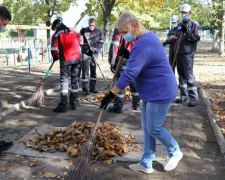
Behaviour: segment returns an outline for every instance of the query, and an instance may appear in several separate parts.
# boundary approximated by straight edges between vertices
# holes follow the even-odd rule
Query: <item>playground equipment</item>
[[[29,74],[31,71],[31,66],[34,65],[38,65],[51,63],[50,44],[50,39],[47,39],[46,31],[50,31],[50,27],[42,26],[17,25],[7,25],[7,30],[13,29],[17,29],[18,37],[2,38],[0,38],[0,68],[5,68],[19,66],[28,66],[29,68]],[[106,41],[108,42],[104,42],[103,48],[101,50],[101,54],[103,60],[103,55],[109,51],[110,44],[110,41]],[[34,36],[30,37],[24,37],[22,30],[34,30]],[[37,35],[38,33],[39,31],[39,36]]]
[[[31,65],[37,65],[51,62],[50,53],[50,46],[48,46],[48,40],[46,35],[46,31],[50,30],[50,27],[42,26],[17,25],[8,25],[6,30],[13,29],[17,29],[18,33],[18,37],[10,38],[1,38],[0,41],[0,68],[7,67],[21,66],[28,65],[29,67],[29,72],[31,72]],[[34,30],[35,32],[35,36],[31,37],[24,37],[22,31],[23,30]],[[37,30],[39,30],[39,35],[40,33],[41,37],[37,38]]]

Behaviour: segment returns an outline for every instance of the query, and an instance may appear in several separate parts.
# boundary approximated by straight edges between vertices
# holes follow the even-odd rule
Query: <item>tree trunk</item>
[[[217,51],[218,49],[218,40],[219,38],[217,33],[216,30],[218,27],[217,23],[216,22],[215,18],[218,18],[218,14],[219,15],[217,11],[217,7],[215,3],[215,0],[212,0],[212,9],[216,10],[214,11],[216,12],[212,13],[212,19],[213,17],[211,30],[212,34],[212,51]]]
[[[224,11],[225,5],[225,1],[222,1],[222,9],[221,18],[222,22],[221,25],[220,38],[219,53],[220,56],[225,56],[224,49],[224,42],[225,28],[225,9]]]
[[[50,44],[50,30],[46,30],[47,32],[47,46],[51,45]],[[46,21],[46,26],[50,26],[51,24],[50,20]]]
[[[103,27],[104,33],[103,31],[104,37],[104,41],[108,41],[110,39],[109,35],[110,31],[110,17],[111,11],[109,15],[109,13],[106,13],[105,17],[104,15],[104,29]]]
[[[103,19],[104,25],[103,29],[104,41],[109,40],[110,40],[110,19],[112,10],[115,4],[115,0],[103,0],[105,1],[98,0],[99,4],[100,3],[103,13]]]
[[[218,44],[218,36],[214,28],[212,30],[212,51],[217,51],[218,50],[218,46],[217,48]]]
[[[74,28],[76,28],[76,27],[80,22],[87,14],[88,13],[82,13],[81,16],[77,22],[75,23]]]

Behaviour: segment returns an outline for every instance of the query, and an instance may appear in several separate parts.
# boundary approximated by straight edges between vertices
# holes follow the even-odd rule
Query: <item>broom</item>
[[[95,65],[96,63],[98,67],[106,83],[109,88],[110,86],[102,71],[98,63],[97,62],[96,58],[94,54],[92,54],[92,58],[94,59],[95,63]],[[87,38],[86,33],[84,33],[84,36],[87,41],[90,51],[91,50],[91,46],[89,40]]]
[[[45,81],[47,77],[50,72],[51,68],[52,68],[55,61],[53,61],[51,65],[45,75],[45,76],[41,78],[40,84],[38,88],[34,94],[32,96],[30,101],[30,105],[36,107],[40,108],[41,104],[42,105],[44,101],[44,91],[43,86]]]
[[[87,138],[87,140],[83,146],[81,151],[75,163],[71,169],[68,173],[66,180],[86,180],[88,177],[89,170],[91,161],[91,157],[94,144],[95,143],[96,133],[97,128],[102,116],[104,109],[104,107],[103,107],[100,112],[98,117],[94,128]],[[110,86],[110,89],[114,86],[115,80],[119,70],[119,67],[123,58],[123,56],[124,55],[120,56],[116,69],[113,78],[113,80]],[[126,50],[129,44],[129,43],[126,46]]]

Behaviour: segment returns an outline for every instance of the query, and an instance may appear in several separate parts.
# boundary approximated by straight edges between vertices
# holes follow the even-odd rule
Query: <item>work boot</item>
[[[87,91],[83,91],[83,95],[88,96],[86,95],[90,95],[91,94]]]
[[[59,103],[57,107],[53,109],[53,112],[66,112],[67,110],[67,105],[60,103]]]
[[[114,106],[109,106],[108,109],[109,112],[122,113],[122,109],[115,109]]]
[[[0,151],[2,151],[3,149],[3,151],[8,149],[9,148],[13,146],[13,142],[11,141],[5,142],[7,141],[2,140],[1,142],[0,140]]]
[[[132,106],[132,110],[140,110],[141,109],[140,106]]]
[[[94,90],[90,90],[90,93],[98,93],[98,91]]]
[[[200,103],[198,101],[194,101],[190,100],[188,105],[191,106],[196,106]]]
[[[178,98],[180,99],[176,99],[175,102],[176,103],[182,103],[187,101],[187,98]]]
[[[71,103],[70,106],[72,110],[76,110],[76,105],[73,103]]]

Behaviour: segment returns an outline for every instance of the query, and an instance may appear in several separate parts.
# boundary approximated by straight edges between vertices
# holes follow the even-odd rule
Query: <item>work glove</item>
[[[83,36],[85,33],[85,28],[83,28],[80,30],[80,34]]]
[[[122,56],[122,54],[124,58],[129,59],[129,56],[130,52],[124,47],[120,47],[119,52],[119,56]]]
[[[167,45],[167,42],[164,42],[162,43],[164,47],[165,46]]]
[[[97,49],[92,47],[90,50],[91,54],[96,54],[97,53]]]
[[[100,108],[102,109],[102,108],[106,109],[109,103],[115,98],[116,94],[113,93],[111,89],[110,92],[105,96],[101,102]]]
[[[59,60],[58,56],[54,56],[56,57],[53,57],[53,61],[55,62],[55,61]]]
[[[188,32],[187,31],[187,27],[186,29],[185,25],[181,25],[181,31],[184,33]]]

